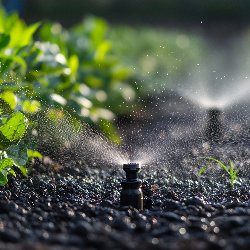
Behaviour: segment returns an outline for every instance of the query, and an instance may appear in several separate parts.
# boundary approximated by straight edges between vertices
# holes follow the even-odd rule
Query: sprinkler
[[[208,121],[206,129],[206,138],[211,142],[218,142],[220,139],[222,135],[222,113],[220,110],[216,109],[212,109],[208,110]]]
[[[120,205],[123,206],[131,206],[137,209],[143,209],[143,194],[141,188],[141,180],[139,180],[137,175],[139,170],[140,170],[140,167],[138,163],[129,163],[123,165],[123,169],[126,173],[126,179],[121,182],[122,189],[120,199]]]

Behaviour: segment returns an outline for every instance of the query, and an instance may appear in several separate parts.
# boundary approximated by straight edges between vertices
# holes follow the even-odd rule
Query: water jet
[[[121,182],[122,189],[120,199],[120,203],[121,207],[126,206],[131,206],[137,209],[143,209],[143,194],[141,188],[141,181],[138,177],[138,171],[140,170],[140,166],[139,163],[129,163],[123,165],[123,169],[126,173],[126,179]]]
[[[222,126],[223,128],[222,121],[222,111],[216,108],[212,108],[207,111],[208,120],[207,121],[207,125],[205,133],[206,139],[210,141],[211,142],[217,142],[221,139],[222,133]]]

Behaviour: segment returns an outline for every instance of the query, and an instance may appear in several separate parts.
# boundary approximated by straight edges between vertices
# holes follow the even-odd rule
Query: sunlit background
[[[189,85],[188,88],[200,91],[200,88],[209,88],[203,93],[204,99],[202,104],[208,106],[210,102],[218,101],[220,107],[227,103],[227,92],[234,92],[231,88],[236,89],[237,82],[247,82],[249,62],[249,19],[248,11],[250,4],[247,0],[229,1],[223,0],[219,1],[211,0],[205,2],[201,1],[170,1],[158,0],[153,2],[148,0],[142,1],[130,1],[96,0],[86,1],[74,0],[70,2],[65,0],[57,1],[38,0],[34,1],[13,1],[4,1],[5,5],[8,10],[15,8],[19,10],[23,18],[29,23],[44,20],[60,23],[64,27],[69,28],[80,23],[89,16],[100,17],[107,23],[107,38],[112,44],[112,53],[126,66],[132,71],[132,78],[137,79],[132,84],[139,88],[139,95],[144,96],[146,91],[159,93],[167,88],[181,89],[181,93],[186,92],[186,87],[178,86],[184,82]],[[123,94],[133,99],[134,95],[129,90]],[[216,93],[210,101],[209,92]],[[224,88],[227,81],[230,86],[229,90]],[[217,91],[217,85],[222,85],[222,90]],[[211,89],[207,85],[213,85]]]
[[[72,109],[83,120],[100,127],[111,140],[119,142],[121,138],[114,123],[125,122],[129,119],[142,119],[152,116],[159,112],[168,96],[174,94],[201,108],[213,108],[226,109],[237,103],[246,103],[250,92],[249,75],[250,52],[249,1],[231,1],[221,0],[197,1],[165,0],[149,1],[87,0],[83,1],[77,0],[68,1],[64,0],[51,1],[47,0],[7,0],[1,2],[9,16],[15,10],[28,26],[39,21],[39,27],[34,28],[32,38],[35,48],[40,51],[32,58],[25,58],[26,62],[21,63],[21,59],[13,59],[15,63],[8,69],[26,81],[25,86],[32,91],[27,95],[34,101],[40,102],[37,106],[56,105]],[[23,25],[15,23],[16,28],[12,30],[13,34],[22,34],[18,27]],[[27,52],[32,55],[34,48]],[[8,45],[17,46],[17,42]],[[25,47],[30,42],[24,42]],[[15,64],[19,64],[18,69]],[[19,51],[16,56],[20,55]]]

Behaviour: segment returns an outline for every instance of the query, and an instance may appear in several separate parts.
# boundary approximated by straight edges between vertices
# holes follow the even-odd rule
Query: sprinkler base
[[[125,206],[131,206],[135,208],[140,210],[143,209],[143,194],[141,188],[141,182],[138,178],[137,175],[140,168],[139,164],[135,163],[128,163],[130,164],[125,164],[124,163],[123,168],[126,173],[126,178],[125,180],[121,182],[122,189],[120,199],[120,204],[122,207]]]

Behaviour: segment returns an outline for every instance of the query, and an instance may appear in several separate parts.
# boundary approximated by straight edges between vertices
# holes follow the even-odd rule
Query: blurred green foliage
[[[94,122],[98,122],[102,119],[111,121],[114,117],[114,113],[119,113],[123,112],[122,102],[127,103],[131,102],[135,97],[135,92],[132,86],[126,81],[131,73],[128,68],[122,66],[116,56],[111,53],[113,44],[107,38],[107,31],[108,27],[105,21],[101,19],[89,17],[79,24],[68,30],[64,29],[58,23],[52,24],[50,23],[43,26],[39,32],[39,36],[42,41],[48,41],[52,44],[56,44],[66,61],[67,68],[64,74],[64,84],[49,80],[51,85],[52,83],[54,92],[67,100],[67,104],[73,108],[79,116],[88,118]]]
[[[187,79],[188,75],[207,54],[209,50],[207,43],[203,40],[201,36],[196,35],[179,31],[169,31],[161,29],[154,29],[147,27],[140,27],[134,28],[126,26],[115,26],[110,31],[110,38],[114,45],[113,52],[134,72],[133,76],[139,92],[142,96],[149,92],[152,96],[153,93],[157,94],[170,88],[174,85],[180,83],[183,79]]]
[[[99,127],[113,140],[119,142],[120,138],[116,132],[112,122],[115,118],[115,113],[120,113],[124,111],[123,106],[128,105],[132,102],[135,97],[135,92],[132,86],[126,82],[131,73],[126,67],[122,66],[115,56],[111,52],[112,44],[107,38],[107,32],[108,26],[102,19],[94,18],[88,18],[78,25],[68,30],[62,28],[60,24],[54,23],[26,25],[15,13],[7,15],[1,7],[0,12],[0,61],[1,65],[0,72],[1,81],[0,90],[0,94],[4,95],[5,92],[11,93],[18,101],[17,105],[18,109],[26,113],[35,113],[47,107],[63,108],[70,111],[72,115],[90,123],[100,125]],[[40,25],[39,31],[34,40],[34,31],[35,33]],[[110,130],[114,132],[110,136]]]

